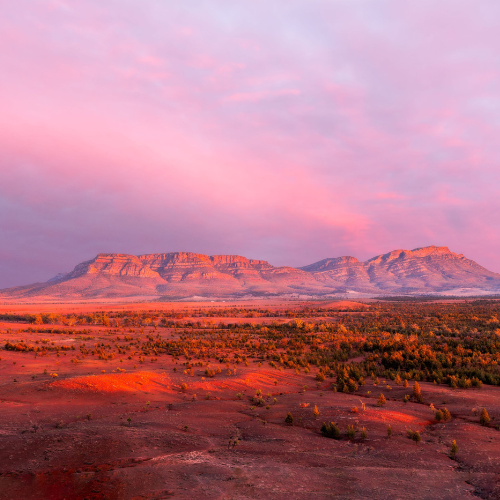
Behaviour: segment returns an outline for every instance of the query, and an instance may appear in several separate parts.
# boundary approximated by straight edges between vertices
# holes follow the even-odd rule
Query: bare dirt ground
[[[333,392],[330,379],[317,385],[314,371],[307,374],[271,369],[265,364],[238,365],[230,376],[224,371],[209,379],[204,377],[204,366],[185,373],[183,364],[167,355],[140,364],[125,357],[106,361],[88,358],[73,363],[70,351],[37,356],[33,352],[0,351],[0,499],[30,500],[89,499],[310,499],[436,499],[500,498],[500,435],[494,423],[500,424],[500,388],[486,385],[479,389],[458,389],[422,382],[423,404],[402,401],[409,390],[382,379],[377,387],[370,378],[354,395]],[[43,339],[51,345],[81,343],[109,342],[110,334],[100,327],[91,327],[92,333],[65,335],[18,332],[25,325],[2,323],[0,327],[0,346],[10,340],[33,341]],[[333,440],[321,436],[320,429],[322,422],[337,422],[343,434],[350,424],[359,430],[354,439]],[[430,405],[449,408],[453,418],[445,423],[436,423]],[[486,406],[493,423],[489,427],[479,426],[479,412]],[[260,389],[267,405],[255,408],[249,399]],[[452,440],[456,440],[460,448],[455,461],[448,457]],[[419,431],[423,440],[418,444],[407,438],[407,430]],[[388,397],[386,406],[376,406],[380,391]],[[155,333],[170,339],[175,331],[165,328]],[[293,426],[284,423],[288,411],[294,416]],[[368,434],[362,440],[359,431],[364,426]],[[320,412],[316,418],[312,412],[315,404]],[[389,424],[394,434],[386,436]],[[42,310],[31,305],[30,312]]]
[[[90,311],[151,310],[189,310],[213,308],[232,308],[236,307],[275,310],[294,307],[312,307],[316,306],[343,309],[366,307],[363,302],[370,303],[372,299],[357,302],[344,300],[334,301],[310,301],[254,299],[250,300],[191,302],[159,302],[155,301],[133,302],[115,301],[117,302],[103,301],[98,302],[60,303],[46,302],[40,303],[18,302],[0,302],[0,313],[8,311],[23,313],[57,312],[69,312],[78,313]]]

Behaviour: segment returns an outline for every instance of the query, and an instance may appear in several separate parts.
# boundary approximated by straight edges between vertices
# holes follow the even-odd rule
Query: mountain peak
[[[340,266],[347,265],[351,265],[359,263],[359,261],[357,258],[350,256],[344,256],[336,258],[328,258],[307,266],[302,267],[299,269],[309,272],[316,272],[325,271],[336,268]]]
[[[387,262],[399,259],[409,259],[429,257],[435,257],[447,255],[460,258],[464,256],[462,254],[458,255],[450,251],[448,247],[444,246],[440,247],[432,245],[433,246],[421,247],[410,250],[406,250],[400,249],[376,256],[366,261],[368,263],[376,263]]]
[[[417,256],[438,255],[448,254],[452,254],[452,253],[447,246],[440,247],[432,245],[433,246],[421,247],[417,248],[410,251],[413,255]]]
[[[445,246],[428,246],[407,250],[394,250],[362,262],[351,256],[325,259],[299,269],[285,266],[276,267],[263,260],[256,260],[237,255],[207,255],[189,252],[181,252],[134,255],[119,253],[99,253],[95,258],[77,265],[72,272],[58,276],[46,282],[0,291],[0,297],[10,298],[37,297],[67,299],[126,297],[148,297],[185,298],[194,297],[227,298],[285,296],[323,297],[350,291],[369,294],[395,294],[448,292],[457,289],[484,290],[490,293],[500,293],[500,275],[489,271],[460,254],[453,253]]]

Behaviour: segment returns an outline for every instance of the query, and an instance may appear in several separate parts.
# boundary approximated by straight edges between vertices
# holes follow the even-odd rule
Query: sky
[[[183,251],[211,254],[237,254],[279,265],[303,266],[328,257],[351,255],[361,260],[396,249],[438,245],[466,255],[492,271],[500,272],[500,32],[500,3],[496,0],[301,0],[252,1],[214,0],[179,1],[157,0],[0,0],[0,288],[44,281],[102,252],[136,254]]]

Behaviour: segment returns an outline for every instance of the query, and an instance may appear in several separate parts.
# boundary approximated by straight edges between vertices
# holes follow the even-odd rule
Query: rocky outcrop
[[[125,254],[104,254],[99,254],[95,259],[77,265],[73,271],[67,275],[67,278],[75,278],[87,274],[102,274],[120,276],[127,276],[148,277],[155,278],[160,277],[158,273],[152,269],[138,257]]]
[[[338,293],[355,292],[374,294],[431,293],[461,288],[480,289],[500,292],[500,275],[489,271],[461,254],[455,254],[446,247],[431,246],[412,250],[396,250],[361,262],[350,256],[325,259],[300,269],[289,267],[275,267],[265,261],[248,259],[238,255],[219,255],[211,256],[187,252],[151,254],[137,256],[125,254],[98,254],[94,259],[78,264],[72,272],[58,276],[45,283],[13,288],[0,291],[0,297],[50,297],[72,299],[84,298],[141,297],[155,298],[161,296],[176,298],[199,296],[208,297],[235,298],[245,296],[264,296],[300,294],[319,297]]]

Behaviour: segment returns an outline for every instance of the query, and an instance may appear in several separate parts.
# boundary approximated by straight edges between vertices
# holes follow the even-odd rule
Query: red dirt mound
[[[164,374],[160,375],[149,372],[138,372],[136,373],[125,373],[82,376],[53,382],[50,386],[81,392],[107,392],[111,393],[118,392],[129,392],[159,390],[166,393],[170,388],[170,379]]]

